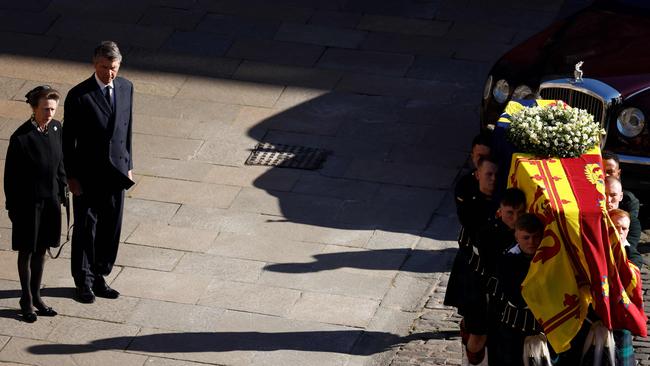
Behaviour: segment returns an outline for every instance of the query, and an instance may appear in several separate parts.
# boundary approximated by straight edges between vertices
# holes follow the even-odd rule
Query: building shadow
[[[101,350],[124,350],[124,345],[128,345],[125,350],[135,352],[158,353],[186,353],[209,352],[248,351],[266,351],[289,350],[316,352],[324,352],[366,356],[376,354],[416,339],[425,339],[434,333],[419,333],[403,337],[391,333],[368,331],[343,331],[280,332],[276,333],[246,332],[196,332],[151,334],[132,337],[116,337],[99,339],[87,344],[50,344],[34,345],[27,348],[27,352],[38,355],[56,355],[89,353]],[[354,340],[360,337],[363,347],[353,347]],[[362,337],[366,337],[372,341],[364,342]]]

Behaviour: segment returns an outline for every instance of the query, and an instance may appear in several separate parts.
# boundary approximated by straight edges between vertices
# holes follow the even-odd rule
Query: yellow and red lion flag
[[[513,152],[507,186],[519,188],[525,192],[527,200],[527,211],[538,215],[546,225],[542,242],[531,262],[530,270],[522,285],[522,294],[529,307],[542,327],[556,352],[562,352],[570,348],[570,342],[578,332],[586,316],[587,310],[590,304],[605,326],[611,329],[627,329],[637,335],[647,336],[646,322],[647,318],[644,313],[639,269],[627,260],[624,249],[620,244],[618,235],[606,211],[604,173],[599,147],[595,147],[578,158],[541,158],[522,153]],[[519,102],[509,102],[496,128],[507,128],[509,116],[526,107]],[[539,100],[531,102],[541,106],[552,104],[556,101]]]

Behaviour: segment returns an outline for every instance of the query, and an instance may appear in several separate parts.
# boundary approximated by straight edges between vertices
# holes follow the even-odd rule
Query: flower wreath
[[[606,133],[594,119],[593,115],[583,109],[573,108],[560,100],[555,103],[544,106],[536,106],[525,108],[511,116],[511,122],[506,134],[507,139],[517,147],[520,151],[544,157],[558,157],[563,158],[580,156],[600,142],[600,137]]]

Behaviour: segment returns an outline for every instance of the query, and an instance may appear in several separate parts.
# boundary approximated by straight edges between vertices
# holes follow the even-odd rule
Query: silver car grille
[[[595,121],[599,121],[602,126],[605,116],[605,102],[601,99],[592,95],[584,93],[578,90],[560,87],[547,87],[540,90],[540,95],[542,99],[558,100],[562,100],[572,107],[584,109],[593,115]]]

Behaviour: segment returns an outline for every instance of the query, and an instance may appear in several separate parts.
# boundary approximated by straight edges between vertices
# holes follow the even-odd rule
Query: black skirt
[[[36,252],[38,248],[58,247],[60,245],[61,227],[61,209],[60,204],[56,198],[40,200],[32,205],[27,205],[16,210],[12,210],[9,212],[12,223],[12,250],[23,251]]]

